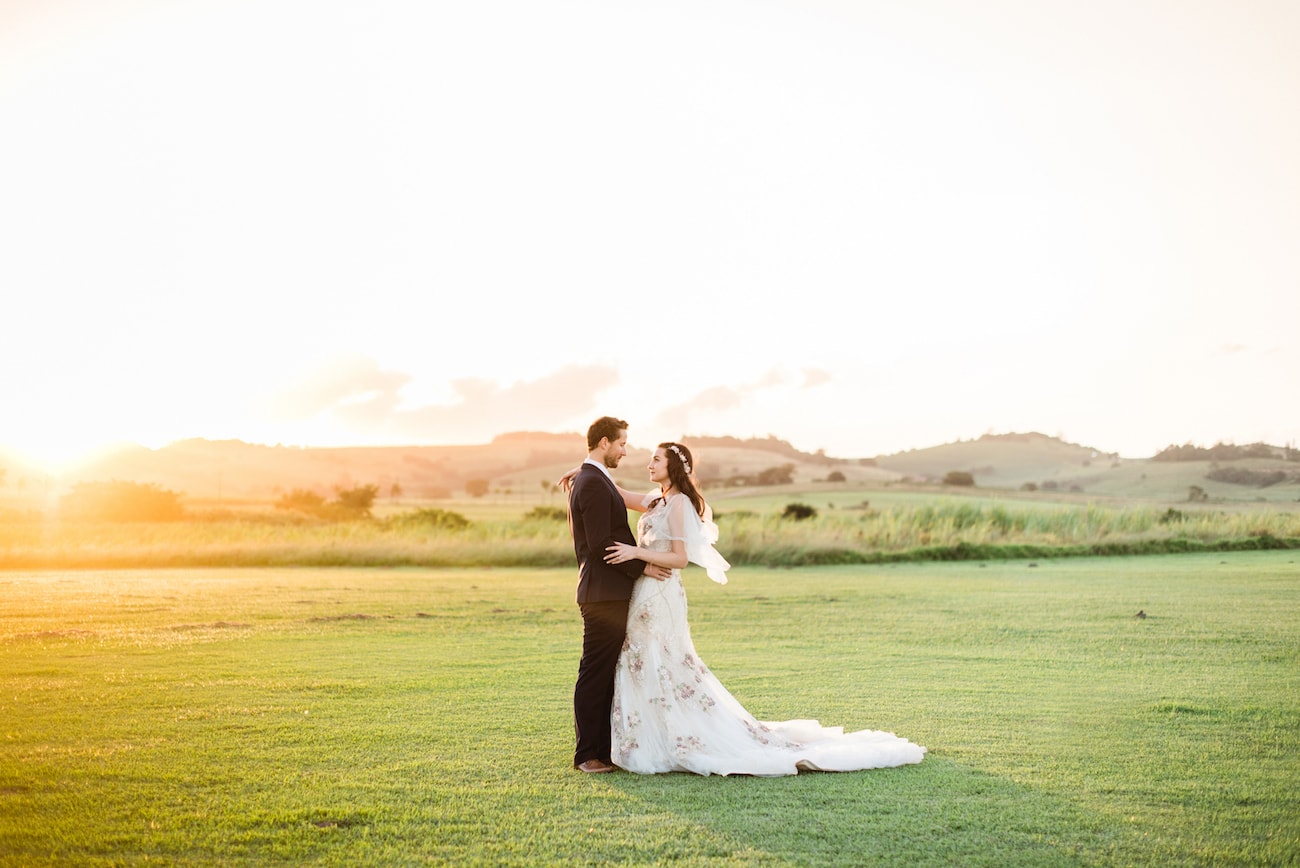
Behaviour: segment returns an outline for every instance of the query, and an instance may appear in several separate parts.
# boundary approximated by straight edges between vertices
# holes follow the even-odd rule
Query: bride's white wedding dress
[[[625,769],[644,774],[680,771],[702,774],[791,775],[801,770],[844,771],[890,767],[921,762],[926,749],[888,732],[864,730],[845,734],[842,727],[822,727],[815,719],[762,723],[749,714],[712,674],[696,653],[688,629],[686,598],[679,570],[666,580],[638,579],[631,597],[627,635],[617,666],[612,718],[613,763]],[[713,547],[718,535],[709,510],[702,520],[685,495],[676,494],[645,511],[638,524],[639,546],[658,551],[671,551],[673,538],[685,540],[688,560],[706,568],[711,579],[724,583],[729,565]]]

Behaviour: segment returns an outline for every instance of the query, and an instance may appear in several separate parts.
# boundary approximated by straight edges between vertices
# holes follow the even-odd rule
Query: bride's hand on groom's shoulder
[[[568,491],[572,488],[574,481],[580,470],[581,465],[565,472],[556,483],[556,486],[563,490]]]

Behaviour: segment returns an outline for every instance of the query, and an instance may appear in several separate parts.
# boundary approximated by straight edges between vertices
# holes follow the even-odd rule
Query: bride
[[[663,581],[638,579],[631,598],[626,638],[617,665],[612,716],[613,764],[643,774],[683,771],[699,774],[791,775],[801,770],[846,771],[897,766],[921,762],[926,749],[888,732],[866,730],[844,734],[842,727],[824,727],[814,720],[760,722],[744,709],[701,661],[693,646],[687,620],[687,604],[680,571],[689,561],[704,568],[711,579],[725,585],[730,564],[713,548],[719,535],[711,511],[693,482],[691,452],[679,442],[660,443],[648,467],[650,478],[660,490],[643,496],[619,488],[627,507],[643,512],[637,527],[638,546],[617,543],[609,547],[605,560],[612,564],[637,559],[673,569],[672,577]]]

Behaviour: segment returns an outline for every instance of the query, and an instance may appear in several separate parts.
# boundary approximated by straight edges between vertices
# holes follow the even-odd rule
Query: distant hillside
[[[543,491],[585,456],[584,436],[578,433],[510,432],[479,445],[312,448],[258,445],[237,441],[184,440],[156,450],[135,446],[118,449],[56,480],[29,471],[8,456],[0,457],[0,506],[51,506],[77,482],[117,480],[156,484],[184,495],[190,504],[267,503],[296,488],[330,497],[335,488],[377,484],[381,498],[434,499],[465,497],[469,480],[487,480],[491,493],[525,495]],[[717,496],[742,490],[774,472],[786,475],[795,486],[817,483],[872,487],[900,483],[937,486],[951,470],[971,473],[977,489],[1052,493],[1186,502],[1197,489],[1211,502],[1300,501],[1300,462],[1283,459],[1295,450],[1265,453],[1261,447],[1248,447],[1249,458],[1209,461],[1183,447],[1158,459],[1121,459],[1117,454],[1032,432],[992,435],[873,458],[836,458],[800,451],[780,438],[681,437],[694,451],[697,476]],[[636,444],[613,475],[625,488],[649,489],[646,469],[652,444]]]
[[[1105,453],[1095,448],[1066,442],[1054,437],[1032,432],[1021,434],[986,434],[977,439],[898,453],[877,458],[876,465],[922,481],[940,481],[949,471],[964,471],[972,474],[979,486],[1015,489],[1028,482],[1039,484],[1045,481],[1066,482],[1098,463],[1110,464],[1120,461],[1116,453]]]
[[[1031,488],[1044,492],[1074,493],[1097,496],[1187,502],[1198,489],[1208,502],[1296,502],[1300,497],[1300,464],[1282,458],[1289,452],[1274,447],[1218,448],[1222,460],[1212,461],[1186,447],[1172,447],[1156,459],[1125,459],[1110,453],[1033,432],[1021,434],[985,435],[977,439],[898,453],[876,459],[877,466],[903,475],[914,481],[937,483],[950,471],[971,472],[978,488],[1013,490]]]
[[[300,488],[327,495],[335,488],[376,483],[386,497],[395,484],[408,497],[441,497],[463,489],[468,480],[476,478],[498,479],[543,466],[574,465],[582,456],[581,438],[575,435],[519,434],[500,436],[488,444],[456,446],[310,448],[261,445],[235,441],[184,440],[156,450],[139,448],[110,455],[81,469],[63,481],[115,479],[154,483],[182,492],[194,498],[270,499],[282,492]]]
[[[517,493],[541,490],[585,458],[585,437],[579,433],[509,432],[480,445],[313,448],[259,445],[238,441],[184,440],[156,449],[133,446],[119,448],[56,480],[27,473],[15,466],[0,494],[49,502],[79,482],[119,480],[159,485],[201,502],[269,501],[297,488],[328,496],[337,488],[376,484],[383,498],[398,490],[404,498],[443,498],[463,495],[470,479],[487,479],[492,491]],[[844,479],[858,482],[885,481],[897,475],[862,464],[799,452],[786,442],[772,438],[746,441],[733,438],[682,438],[694,451],[698,474],[704,479],[744,478],[774,467],[790,467],[792,480],[807,483],[827,476],[829,463],[841,466]],[[614,474],[619,483],[631,489],[650,488],[646,472],[651,450],[645,447],[632,449]],[[22,491],[13,483],[22,478]]]
[[[785,457],[793,461],[802,463],[839,464],[851,461],[852,459],[827,457],[821,449],[815,453],[809,453],[798,450],[790,443],[771,435],[764,438],[750,438],[744,439],[727,436],[698,436],[686,435],[679,441],[689,445],[693,450],[752,450]]]

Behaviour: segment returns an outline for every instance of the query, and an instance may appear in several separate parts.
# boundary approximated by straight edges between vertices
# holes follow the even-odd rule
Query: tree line
[[[1182,445],[1170,445],[1153,456],[1151,460],[1166,462],[1199,461],[1227,461],[1247,459],[1280,459],[1288,461],[1300,461],[1300,450],[1290,446],[1276,447],[1262,442],[1240,445],[1219,442],[1209,447],[1200,447],[1190,443]]]

